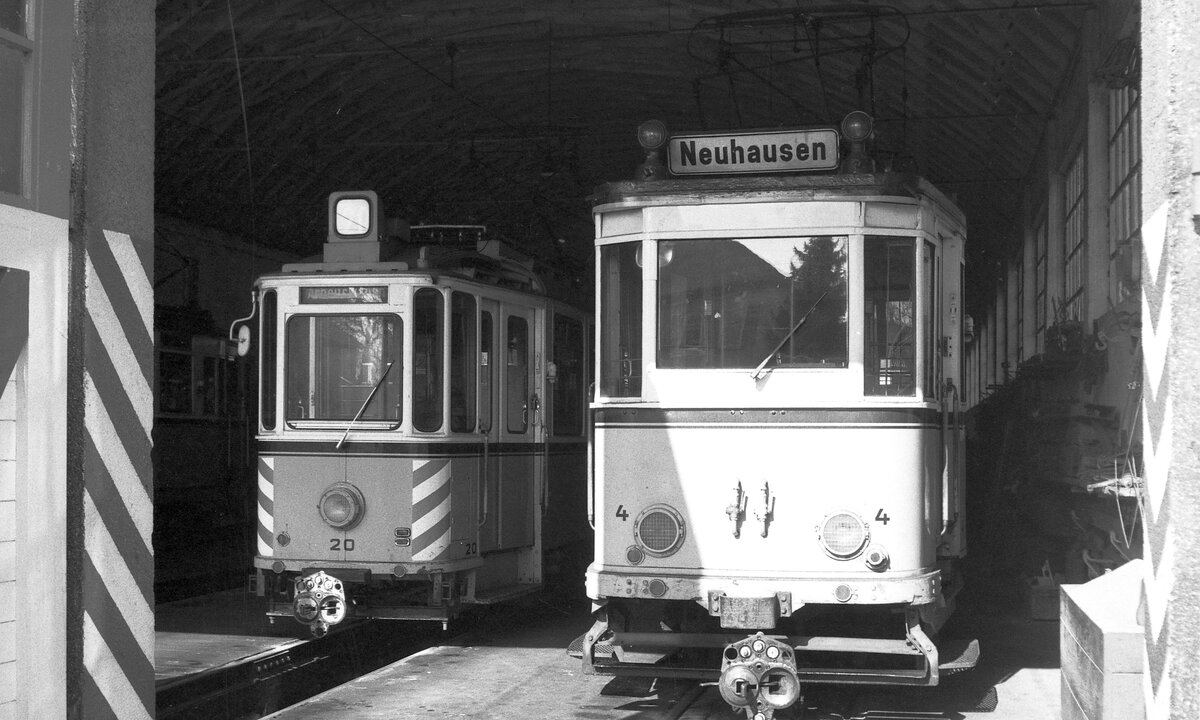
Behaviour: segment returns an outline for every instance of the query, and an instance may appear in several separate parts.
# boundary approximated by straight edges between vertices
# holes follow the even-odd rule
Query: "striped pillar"
[[[86,317],[80,319],[83,344],[83,474],[82,641],[83,661],[80,682],[83,718],[151,719],[155,714],[154,681],[154,637],[151,432],[153,419],[153,292],[148,271],[149,258],[143,258],[129,236],[107,231],[88,232],[84,264]]]
[[[1146,574],[1144,581],[1144,629],[1146,648],[1144,675],[1144,691],[1148,718],[1170,718],[1171,681],[1170,676],[1170,624],[1167,610],[1174,587],[1174,544],[1171,540],[1170,507],[1169,493],[1172,453],[1172,420],[1168,361],[1171,335],[1171,275],[1169,271],[1167,233],[1168,204],[1163,202],[1143,225],[1142,316],[1142,339],[1144,364],[1142,422],[1144,481],[1147,498],[1145,516],[1144,551]]]

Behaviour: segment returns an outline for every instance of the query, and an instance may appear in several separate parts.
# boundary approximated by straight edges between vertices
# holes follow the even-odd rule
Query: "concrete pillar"
[[[153,422],[153,193],[155,14],[153,4],[131,0],[84,0],[75,4],[74,135],[70,228],[72,305],[68,329],[69,357],[67,624],[67,717],[83,718],[147,719],[155,717],[153,588],[151,431]]]
[[[1142,253],[1143,435],[1146,493],[1144,547],[1144,621],[1146,652],[1145,690],[1147,718],[1200,718],[1200,564],[1195,561],[1200,551],[1200,447],[1195,440],[1200,429],[1200,321],[1200,241],[1195,220],[1200,211],[1200,29],[1200,4],[1192,0],[1151,0],[1142,4],[1141,46],[1142,54]]]

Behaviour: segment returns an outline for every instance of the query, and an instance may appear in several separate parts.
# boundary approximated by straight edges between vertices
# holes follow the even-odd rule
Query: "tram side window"
[[[443,319],[444,298],[441,292],[432,288],[423,288],[416,291],[414,298],[413,397],[413,429],[424,432],[434,432],[442,427]]]
[[[297,315],[288,319],[286,330],[286,391],[285,420],[352,421],[385,421],[392,425],[399,422],[402,392],[401,351],[402,336],[399,317],[387,315]]]
[[[553,358],[556,368],[556,378],[553,386],[553,420],[552,433],[556,436],[578,436],[582,434],[583,424],[583,395],[585,384],[584,336],[583,323],[576,319],[556,314],[553,327],[554,337]]]
[[[642,352],[641,331],[642,305],[642,272],[637,260],[640,242],[602,246],[600,255],[601,329],[600,351],[601,355],[600,388],[602,395],[612,397],[632,397],[641,395]]]
[[[490,432],[492,428],[493,415],[492,404],[495,369],[493,342],[493,321],[492,314],[487,311],[480,311],[480,342],[482,351],[479,358],[480,372],[479,394],[480,402],[479,406],[480,432]]]
[[[474,432],[476,424],[476,376],[478,363],[476,341],[476,302],[474,296],[455,291],[451,296],[450,382],[450,394],[451,432]]]
[[[506,380],[506,427],[510,433],[525,433],[528,426],[528,409],[526,404],[528,396],[528,372],[529,364],[528,323],[523,317],[511,316],[507,319]]]
[[[936,400],[939,379],[938,375],[939,359],[937,348],[937,341],[940,335],[939,328],[940,313],[937,308],[939,268],[934,246],[926,240],[923,244],[923,286],[925,310],[923,316],[924,345],[925,351],[923,393],[925,398]]]
[[[865,294],[864,343],[864,394],[878,396],[912,396],[915,392],[915,326],[914,321],[915,239],[886,236],[866,236],[864,244],[864,288]]]
[[[276,354],[277,304],[276,293],[273,289],[263,293],[261,313],[260,344],[261,371],[259,375],[261,391],[260,396],[260,411],[262,427],[271,431],[276,425]]]

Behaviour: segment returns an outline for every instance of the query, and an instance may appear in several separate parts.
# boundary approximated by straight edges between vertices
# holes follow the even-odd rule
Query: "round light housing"
[[[635,520],[634,527],[635,542],[648,554],[657,557],[665,557],[673,554],[679,550],[685,537],[685,525],[681,514],[671,506],[663,504],[657,504],[644,509]]]
[[[873,118],[865,112],[860,110],[855,110],[846,115],[842,122],[841,127],[842,134],[846,139],[856,142],[866,140],[871,134],[873,130]]]
[[[637,134],[639,143],[645,150],[655,150],[660,148],[666,143],[667,137],[667,131],[664,123],[657,120],[649,120],[642,123],[638,128]]]
[[[668,588],[666,582],[661,579],[656,578],[651,580],[648,587],[649,593],[654,597],[662,597],[667,594]]]
[[[864,559],[866,565],[871,569],[877,572],[881,572],[887,569],[890,559],[886,550],[882,546],[874,545],[867,549]]]
[[[640,564],[645,560],[646,556],[645,552],[640,547],[634,546],[629,546],[626,551],[626,559],[629,564],[634,565]]]
[[[869,534],[867,526],[859,516],[851,512],[842,511],[829,515],[822,524],[819,534],[819,540],[826,553],[835,559],[848,560],[859,555],[869,540]]]
[[[365,503],[362,493],[355,487],[348,483],[340,482],[332,485],[324,491],[318,503],[318,510],[325,523],[338,530],[349,530],[358,524],[365,512]]]

